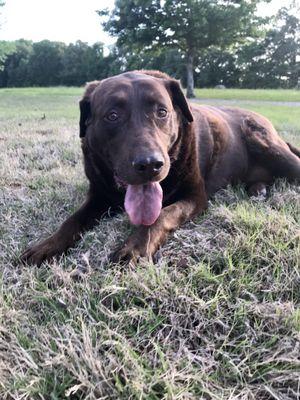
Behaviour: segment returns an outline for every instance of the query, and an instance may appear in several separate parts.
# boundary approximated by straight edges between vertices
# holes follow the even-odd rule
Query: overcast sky
[[[100,19],[95,10],[107,7],[112,7],[115,1],[111,0],[49,0],[6,0],[5,5],[1,11],[1,19],[0,40],[14,40],[22,38],[38,41],[45,39],[58,41],[62,41],[67,43],[79,40],[91,43],[98,41],[103,41],[107,46],[115,41],[102,31],[100,23]],[[260,7],[260,13],[266,15],[272,15],[282,6],[290,4],[292,0],[272,0],[271,4]]]

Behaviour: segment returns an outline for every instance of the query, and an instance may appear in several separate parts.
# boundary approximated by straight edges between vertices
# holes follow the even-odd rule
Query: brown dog
[[[92,227],[108,208],[118,208],[124,204],[131,222],[137,226],[136,230],[113,256],[112,261],[127,261],[153,255],[169,234],[186,221],[201,213],[207,206],[207,198],[230,183],[244,182],[252,194],[265,191],[265,185],[270,184],[277,177],[284,177],[291,181],[300,181],[300,164],[299,151],[281,139],[270,122],[258,114],[237,108],[189,105],[177,82],[165,74],[155,71],[133,71],[89,84],[80,103],[80,133],[86,174],[90,182],[89,191],[86,200],[79,210],[66,220],[52,236],[22,253],[22,261],[39,265],[42,261],[62,253],[79,239],[82,232]]]

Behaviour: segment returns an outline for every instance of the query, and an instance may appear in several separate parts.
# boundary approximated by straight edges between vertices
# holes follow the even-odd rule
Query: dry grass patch
[[[81,242],[64,256],[39,268],[24,267],[18,263],[18,255],[28,243],[48,234],[82,201],[87,184],[83,175],[76,119],[65,120],[59,118],[40,121],[25,115],[24,120],[14,119],[2,122],[0,136],[0,170],[1,182],[0,205],[0,399],[253,399],[257,400],[274,399],[294,400],[300,398],[300,279],[299,264],[300,254],[299,237],[300,189],[280,181],[272,188],[266,202],[249,199],[242,187],[222,191],[212,200],[207,214],[179,229],[157,255],[157,264],[142,263],[136,268],[113,266],[108,263],[108,253],[132,230],[125,215],[102,220],[94,230],[86,234]],[[73,98],[60,96],[60,107],[69,107]],[[46,95],[39,97],[41,109],[48,106]]]

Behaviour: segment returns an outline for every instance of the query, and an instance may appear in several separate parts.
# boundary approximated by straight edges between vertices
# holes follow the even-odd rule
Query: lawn
[[[237,100],[266,101],[275,101],[296,102],[300,102],[300,90],[270,89],[266,90],[256,89],[208,89],[203,88],[195,90],[196,96],[200,98],[218,99]]]
[[[0,399],[90,399],[183,399],[245,399],[261,400],[270,399],[295,400],[300,398],[300,274],[299,270],[300,188],[280,180],[272,187],[266,201],[249,198],[242,187],[221,191],[212,201],[205,215],[179,229],[161,250],[157,264],[143,262],[135,268],[108,264],[108,254],[127,235],[131,228],[125,215],[103,220],[64,256],[39,268],[20,265],[17,257],[28,244],[50,234],[83,200],[87,185],[83,172],[78,131],[78,102],[82,89],[77,88],[9,89],[0,91],[0,385]],[[270,117],[284,137],[300,147],[299,108],[259,103],[250,107]],[[235,92],[241,99],[241,107],[244,103],[243,92]]]

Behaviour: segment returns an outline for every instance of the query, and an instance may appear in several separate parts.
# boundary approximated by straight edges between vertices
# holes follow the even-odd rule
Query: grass
[[[293,135],[293,139],[297,141],[298,134],[300,131],[300,120],[299,115],[300,107],[296,107],[284,105],[275,105],[265,104],[262,102],[253,103],[249,103],[242,101],[232,105],[230,104],[224,103],[224,105],[234,107],[239,107],[251,110],[259,113],[270,119],[274,125],[277,130],[284,136],[285,132],[287,132],[289,136]],[[212,99],[208,102],[204,102],[201,104],[215,104]],[[215,105],[221,105],[223,102],[219,102]]]
[[[271,120],[277,130],[281,132],[288,132],[289,135],[294,134],[292,141],[293,140],[297,140],[298,133],[300,132],[300,120],[299,115],[300,107],[291,107],[284,105],[276,106],[266,105],[261,103],[257,104],[242,103],[238,106],[255,111],[262,114]]]
[[[10,120],[14,121],[19,119],[20,123],[26,121],[36,121],[46,115],[49,121],[58,118],[71,121],[74,121],[78,114],[78,110],[76,106],[84,89],[80,88],[68,87],[63,87],[43,88],[35,87],[33,88],[14,88],[0,89],[0,101],[4,106],[0,108],[0,119],[4,119],[6,121]]]
[[[300,102],[300,90],[272,89],[267,90],[257,89],[209,89],[201,88],[195,90],[196,96],[200,98],[215,99],[240,100],[267,101],[275,101],[296,102]]]
[[[142,263],[136,268],[113,266],[108,263],[107,255],[129,233],[130,227],[125,215],[101,221],[94,230],[86,234],[74,249],[57,261],[48,262],[40,268],[21,266],[17,258],[26,245],[50,234],[83,199],[87,186],[82,167],[78,131],[78,101],[81,89],[11,89],[0,92],[1,109],[0,114],[0,393],[0,399],[150,399],[253,399],[257,400],[272,399],[295,400],[300,398],[300,283],[299,262],[300,188],[280,181],[273,186],[266,201],[249,199],[242,186],[221,191],[211,203],[207,213],[178,230],[162,249],[157,265]],[[300,146],[300,132],[294,108],[273,108],[269,105],[260,112],[273,113],[277,127],[285,138]]]

